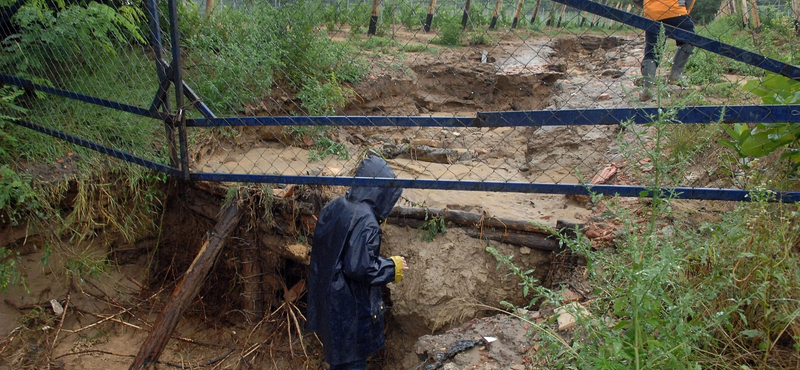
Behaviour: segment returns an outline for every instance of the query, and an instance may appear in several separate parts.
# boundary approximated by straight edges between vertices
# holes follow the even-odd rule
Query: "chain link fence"
[[[798,78],[798,1],[723,0],[696,4],[693,12],[696,34],[649,21],[633,3],[624,1],[522,0],[255,1],[67,2],[57,4],[4,0],[2,7],[3,54],[0,74],[14,106],[3,108],[8,121],[129,161],[190,180],[347,185],[357,182],[424,189],[587,195],[587,184],[597,193],[639,196],[660,187],[676,188],[683,198],[746,199],[747,191],[764,186],[781,191],[784,199],[797,200]],[[352,179],[352,170],[368,151],[385,157],[398,175],[397,179]],[[641,64],[645,49],[645,29],[661,34],[654,80],[642,79]],[[696,45],[680,80],[668,81],[677,47],[674,38]],[[642,101],[644,88],[652,93],[652,99]],[[463,201],[474,193],[456,193]]]

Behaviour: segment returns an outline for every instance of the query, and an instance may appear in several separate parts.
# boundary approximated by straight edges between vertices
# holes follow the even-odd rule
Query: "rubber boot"
[[[678,48],[674,56],[672,67],[668,79],[670,83],[679,83],[683,80],[682,75],[684,69],[693,50],[693,46],[689,44],[684,44]]]
[[[652,90],[655,85],[655,80],[657,69],[657,65],[655,61],[651,59],[646,59],[641,62],[642,84],[642,89],[640,93],[640,101],[644,102],[649,101],[653,98],[653,92]]]

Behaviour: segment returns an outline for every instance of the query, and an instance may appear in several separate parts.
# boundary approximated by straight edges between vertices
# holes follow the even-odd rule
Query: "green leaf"
[[[749,338],[754,338],[763,336],[763,332],[759,330],[755,329],[748,329],[746,330],[740,331],[739,334]]]
[[[791,142],[791,140],[772,140],[769,132],[760,132],[750,136],[742,142],[740,147],[741,153],[751,157],[763,157],[773,152],[777,149]]]

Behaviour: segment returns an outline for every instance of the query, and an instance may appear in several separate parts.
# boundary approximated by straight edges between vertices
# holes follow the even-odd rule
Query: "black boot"
[[[646,59],[641,62],[642,84],[642,89],[640,93],[640,101],[646,102],[653,98],[653,93],[652,89],[655,85],[655,79],[658,66],[654,60],[650,59]]]
[[[680,83],[682,80],[682,73],[684,69],[693,50],[693,46],[689,44],[685,44],[680,46],[676,52],[673,61],[672,67],[668,79],[670,83]]]

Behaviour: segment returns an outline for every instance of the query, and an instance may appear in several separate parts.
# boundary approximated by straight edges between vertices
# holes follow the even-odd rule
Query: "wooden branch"
[[[273,251],[280,256],[294,261],[307,266],[310,264],[310,249],[302,244],[289,244],[279,241],[279,239],[268,235],[261,236],[261,244]]]
[[[158,359],[166,346],[183,313],[199,291],[221,250],[228,235],[237,225],[242,216],[238,198],[225,208],[219,221],[179,283],[175,288],[162,312],[158,316],[152,330],[137,354],[129,370],[142,370],[148,368],[157,363]]]

